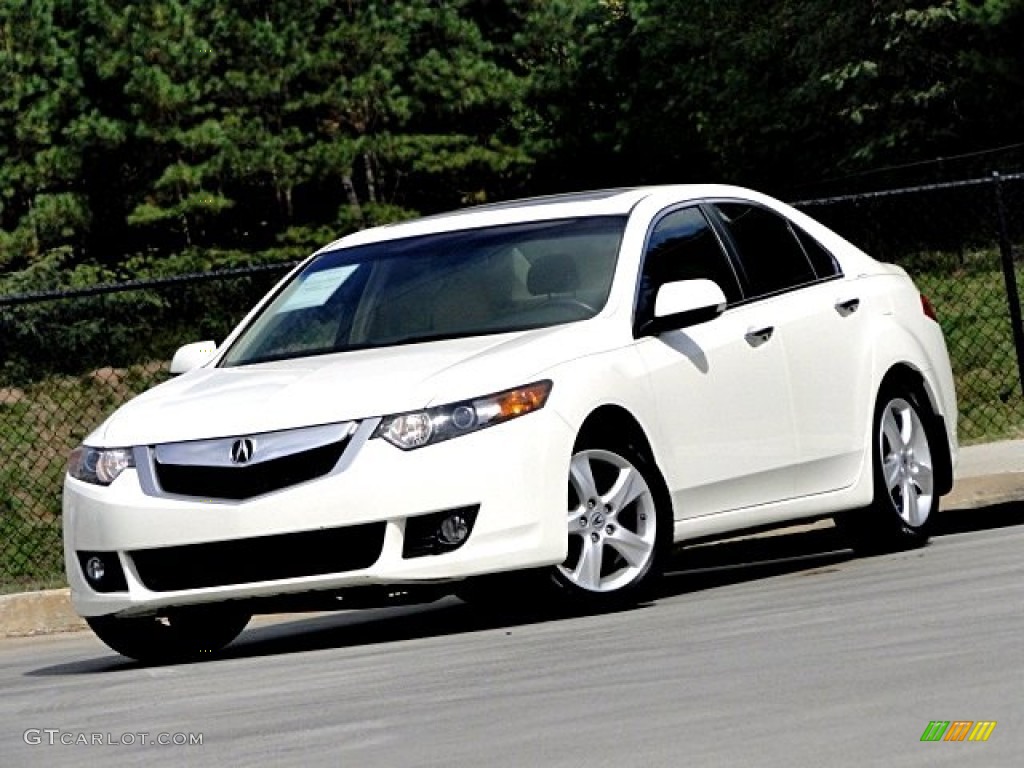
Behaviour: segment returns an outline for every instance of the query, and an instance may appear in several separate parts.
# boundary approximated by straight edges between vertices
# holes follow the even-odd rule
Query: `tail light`
[[[922,308],[925,315],[937,323],[938,319],[936,311],[930,300],[922,293],[920,297]]]

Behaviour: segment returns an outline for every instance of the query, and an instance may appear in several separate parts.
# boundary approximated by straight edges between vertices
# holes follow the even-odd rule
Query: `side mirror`
[[[717,283],[707,279],[698,279],[666,283],[659,287],[655,300],[654,317],[642,325],[638,335],[658,335],[665,332],[709,321],[723,312],[727,303],[726,297]]]
[[[218,349],[215,341],[203,341],[184,345],[177,350],[172,359],[169,370],[170,374],[179,374],[187,372],[202,366],[212,359]]]

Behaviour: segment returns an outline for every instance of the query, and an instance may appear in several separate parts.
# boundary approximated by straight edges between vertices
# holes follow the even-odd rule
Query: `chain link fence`
[[[167,362],[179,344],[204,339],[221,339],[286,270],[287,263],[60,292],[0,297],[0,592],[63,583],[59,498],[68,454],[114,407],[167,378]],[[961,436],[965,443],[1024,437],[1024,413],[1018,345],[1022,346],[1019,299],[1009,300],[1024,273],[1020,251],[1024,238],[1024,174],[925,187],[802,201],[795,204],[880,259],[905,265],[937,308],[949,345],[958,388]]]
[[[961,441],[971,443],[1024,437],[1024,335],[1018,286],[1024,277],[1024,173],[925,186],[796,202],[796,206],[881,260],[904,266],[937,310],[951,356],[957,388]]]
[[[222,338],[287,270],[287,263],[79,290],[0,297],[0,591],[57,584],[64,581],[60,532],[61,491],[68,454],[121,403],[168,378],[167,364],[177,346],[188,341]]]

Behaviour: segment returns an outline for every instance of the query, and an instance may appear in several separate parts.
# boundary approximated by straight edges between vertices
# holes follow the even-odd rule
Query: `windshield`
[[[617,216],[537,222],[443,233],[341,249],[320,254],[288,282],[233,343],[221,365],[231,366],[385,346],[523,330],[586,319],[598,313],[607,300],[626,218]]]

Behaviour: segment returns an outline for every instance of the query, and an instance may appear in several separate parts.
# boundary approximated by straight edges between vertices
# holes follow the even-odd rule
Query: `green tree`
[[[851,140],[848,159],[861,166],[883,162],[893,162],[920,155],[921,150],[938,146],[953,136],[959,120],[956,95],[960,88],[961,75],[958,57],[965,39],[965,27],[952,0],[937,3],[884,1],[864,5],[855,27],[860,31],[857,47],[843,46],[851,55],[821,77],[825,84],[834,87],[842,102],[841,114],[847,121]]]
[[[73,8],[64,0],[1,0],[0,5],[0,80],[5,84],[0,93],[0,271],[22,268],[48,249],[79,246],[83,232],[88,226],[86,205],[78,182],[80,159],[67,137],[77,131],[77,117],[82,107],[81,84],[74,57],[73,37],[66,27]]]
[[[529,161],[521,147],[522,137],[513,120],[524,95],[524,78],[500,61],[500,50],[488,40],[471,15],[471,3],[459,0],[439,4],[428,0],[407,0],[393,3],[368,3],[335,19],[316,44],[318,66],[308,74],[304,96],[298,102],[298,109],[312,127],[314,140],[302,158],[321,178],[338,180],[344,193],[342,221],[371,222],[402,214],[401,207],[434,209],[487,195],[487,181]],[[345,51],[344,57],[330,56],[329,51]]]

